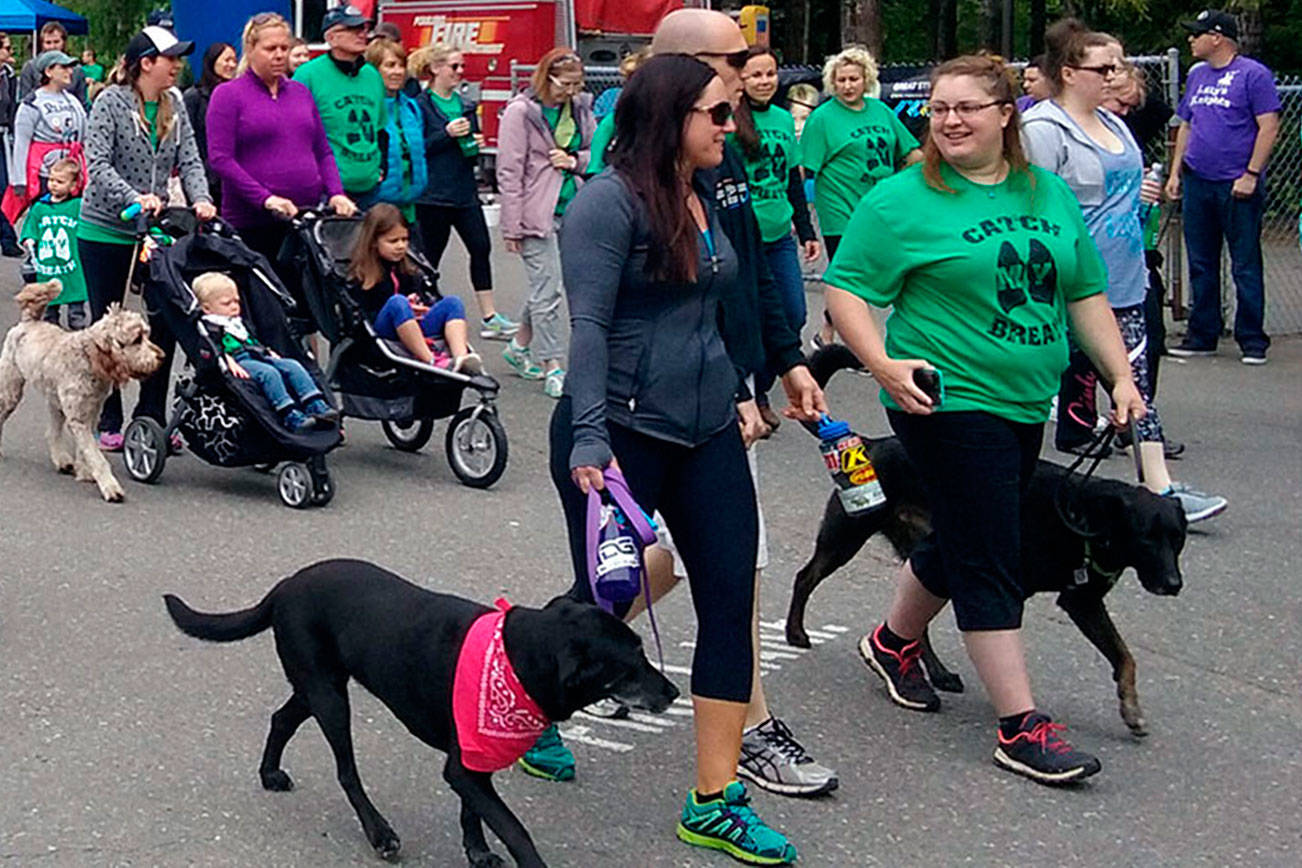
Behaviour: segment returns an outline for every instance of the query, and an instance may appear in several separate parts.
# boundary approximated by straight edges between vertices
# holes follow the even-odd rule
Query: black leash
[[[1097,538],[1101,533],[1089,530],[1084,518],[1077,508],[1078,494],[1108,453],[1115,431],[1110,425],[1099,432],[1066,470],[1055,489],[1054,504],[1059,516],[1067,528],[1084,539]],[[1087,460],[1089,464],[1083,472],[1076,472]],[[1135,435],[1132,422],[1132,444],[1136,444]],[[1139,448],[1135,445],[1136,454]]]

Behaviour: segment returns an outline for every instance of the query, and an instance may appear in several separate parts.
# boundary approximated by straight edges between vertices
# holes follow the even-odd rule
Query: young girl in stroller
[[[408,254],[410,235],[408,224],[399,210],[391,204],[381,203],[372,207],[365,216],[351,259],[349,278],[357,285],[356,297],[380,338],[398,341],[417,360],[471,375],[483,373],[482,359],[468,346],[464,304],[455,296],[441,297],[422,277],[422,272]],[[426,339],[443,342],[447,348],[447,357],[431,348]]]
[[[255,380],[287,429],[294,433],[337,424],[340,415],[324,398],[323,393],[306,369],[296,360],[283,358],[258,342],[242,321],[238,288],[232,279],[218,272],[207,272],[194,279],[193,291],[204,312],[201,321],[225,355],[230,372],[237,378]]]

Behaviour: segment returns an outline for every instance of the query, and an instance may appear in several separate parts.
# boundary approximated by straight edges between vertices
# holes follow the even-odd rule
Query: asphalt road
[[[276,580],[318,559],[340,555],[372,559],[432,588],[488,601],[501,592],[520,604],[541,604],[568,583],[562,523],[546,469],[546,421],[552,405],[537,385],[511,377],[490,343],[487,366],[503,378],[502,413],[510,438],[510,465],[498,486],[481,492],[457,485],[442,453],[442,426],[422,455],[390,449],[375,424],[350,422],[349,444],[329,457],[339,494],[328,508],[293,512],[280,504],[270,476],[207,466],[189,455],[171,460],[156,487],[125,481],[128,502],[106,506],[92,488],[55,475],[44,456],[42,401],[29,397],[6,427],[0,474],[0,865],[377,865],[336,780],[328,747],[310,723],[289,746],[284,764],[298,785],[292,794],[263,792],[255,772],[270,713],[288,696],[269,635],[221,647],[179,635],[166,616],[159,595],[173,591],[200,609],[234,609],[257,601]],[[790,424],[761,446],[761,482],[773,553],[763,595],[765,683],[772,704],[820,760],[839,769],[841,788],[830,798],[804,802],[756,793],[760,815],[793,836],[805,865],[1296,865],[1302,841],[1302,735],[1299,492],[1302,488],[1302,340],[1282,339],[1263,370],[1241,366],[1235,355],[1163,366],[1160,400],[1168,431],[1189,446],[1177,476],[1231,498],[1230,511],[1192,532],[1183,557],[1186,588],[1177,599],[1149,597],[1129,575],[1108,602],[1137,659],[1139,690],[1152,735],[1136,740],[1121,722],[1107,665],[1045,597],[1031,602],[1025,633],[1039,704],[1070,725],[1073,740],[1102,757],[1104,772],[1077,790],[1049,791],[992,766],[992,713],[946,615],[933,633],[939,650],[970,686],[934,716],[895,709],[854,652],[858,634],[882,616],[895,564],[884,543],[874,543],[815,595],[808,620],[822,641],[807,653],[787,648],[780,638],[791,578],[809,554],[828,486],[813,440]],[[576,718],[563,726],[578,754],[578,780],[552,785],[508,771],[497,785],[554,866],[722,866],[731,860],[677,843],[672,829],[694,766],[690,711],[679,705],[669,714],[618,723]],[[406,865],[462,865],[456,800],[440,779],[441,757],[414,740],[369,694],[353,688],[353,727],[361,773],[373,800],[403,838]],[[869,380],[844,374],[829,389],[835,411],[869,434],[886,430]],[[669,665],[684,688],[693,632],[688,596],[679,592],[660,608]],[[519,261],[497,255],[501,306],[512,312],[522,297]],[[444,265],[449,288],[464,286],[464,261],[455,241]],[[7,262],[0,295],[17,289],[16,268]],[[1114,458],[1100,472],[1124,478],[1130,464]],[[15,319],[7,302],[0,305],[0,327]]]

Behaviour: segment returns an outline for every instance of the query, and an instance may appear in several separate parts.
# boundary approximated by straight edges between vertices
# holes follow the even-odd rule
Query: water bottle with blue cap
[[[847,422],[833,419],[824,413],[817,427],[821,454],[834,483],[845,512],[850,515],[861,515],[886,503],[886,497],[871,461],[868,447],[858,435],[852,432]]]

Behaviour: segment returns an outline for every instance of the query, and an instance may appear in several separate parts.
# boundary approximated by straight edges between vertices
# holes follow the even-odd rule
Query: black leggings
[[[78,245],[82,268],[86,278],[91,323],[98,321],[113,303],[123,303],[127,278],[136,249],[134,244],[118,244],[79,240]],[[146,303],[151,331],[150,339],[164,351],[165,357],[159,370],[141,383],[139,400],[131,417],[149,416],[162,425],[166,425],[167,396],[175,350],[175,336],[161,310],[149,302],[149,294],[146,290]],[[99,432],[121,433],[123,414],[120,390],[115,388],[105,402],[98,425]]]
[[[705,698],[744,703],[750,700],[752,669],[751,622],[754,591],[754,568],[758,537],[758,516],[754,488],[737,424],[731,424],[698,447],[687,447],[654,438],[608,422],[611,446],[634,496],[648,514],[660,510],[686,567],[698,624],[691,680],[691,694]],[[569,597],[592,603],[586,560],[586,499],[570,477],[569,461],[572,445],[572,408],[569,396],[559,401],[550,426],[550,469],[565,514],[575,579]]]
[[[824,234],[823,239],[826,256],[830,265],[838,247],[842,237],[841,235],[830,235]],[[832,325],[830,314],[825,308],[823,316],[825,321],[829,326]]]
[[[939,412],[923,416],[888,410],[889,421],[922,479],[931,508],[932,532],[910,553],[909,562],[922,585],[935,596],[951,599],[960,631],[1015,629],[1020,627],[1025,594],[1020,583],[1022,501],[1037,463],[1043,431],[1043,424],[1017,423],[983,412]]]
[[[451,229],[455,228],[469,254],[471,283],[475,291],[488,291],[492,289],[491,263],[490,259],[491,243],[489,232],[481,206],[477,203],[469,206],[456,207],[416,204],[416,215],[425,252],[431,263],[437,268],[450,238]]]

